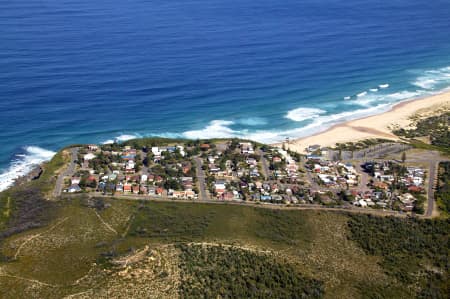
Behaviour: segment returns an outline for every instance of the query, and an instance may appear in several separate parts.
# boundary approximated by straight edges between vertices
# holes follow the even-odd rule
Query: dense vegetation
[[[314,279],[306,278],[286,261],[280,263],[272,256],[232,247],[215,246],[189,245],[179,245],[181,252],[181,260],[180,267],[182,271],[182,280],[180,290],[181,298],[321,298],[324,292],[322,283]]]
[[[436,197],[439,207],[442,211],[448,215],[450,214],[450,162],[441,162],[439,165],[439,171],[438,184],[436,192]]]
[[[420,137],[429,137],[431,145],[435,146],[443,150],[448,152],[450,148],[450,130],[449,128],[450,112],[449,112],[436,116],[434,116],[419,120],[418,120],[413,129],[407,129],[401,128],[394,131],[396,135],[412,139]]]
[[[387,274],[403,284],[418,287],[418,298],[447,298],[450,284],[449,277],[449,242],[450,220],[429,220],[405,219],[390,217],[386,218],[355,214],[350,216],[349,226],[350,230],[350,238],[358,243],[368,254],[382,257],[381,265]]]
[[[298,217],[298,213],[290,211],[285,211],[261,209],[257,212],[262,216],[257,223],[258,229],[256,233],[258,237],[270,240],[274,242],[291,246],[298,245],[301,240],[307,240],[310,234],[305,229],[301,230],[297,229],[300,227],[307,228],[306,218]]]

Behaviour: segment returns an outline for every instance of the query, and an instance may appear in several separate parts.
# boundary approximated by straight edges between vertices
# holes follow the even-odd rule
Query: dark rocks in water
[[[39,179],[43,172],[43,170],[41,166],[38,166],[32,170],[29,175],[30,179],[31,180],[35,180]]]
[[[16,179],[14,183],[14,186],[19,186],[30,181],[39,179],[43,172],[43,168],[39,165],[35,167],[29,172],[29,173],[23,176]]]

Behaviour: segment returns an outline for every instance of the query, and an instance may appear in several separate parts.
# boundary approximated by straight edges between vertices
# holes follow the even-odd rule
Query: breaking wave
[[[3,170],[0,174],[0,191],[2,191],[13,185],[16,179],[27,174],[36,166],[42,163],[51,159],[55,154],[55,152],[48,150],[35,146],[28,146],[24,148],[24,153],[15,155],[9,167]]]
[[[365,107],[370,107],[374,105],[385,103],[394,104],[400,101],[416,98],[421,96],[427,94],[427,91],[422,90],[410,91],[405,90],[403,91],[396,92],[389,94],[385,94],[377,93],[369,94],[360,97],[352,101],[355,104]]]
[[[431,90],[440,89],[446,87],[450,84],[450,65],[449,67],[439,68],[441,69],[429,70],[425,71],[423,75],[418,76],[412,84],[419,87],[427,90]]]
[[[258,126],[265,125],[267,124],[267,120],[263,118],[259,117],[248,117],[250,118],[245,118],[237,120],[236,122],[243,125],[252,126]]]
[[[362,97],[367,95],[367,93],[365,90],[364,92],[359,93],[358,92],[357,97]]]
[[[124,142],[129,140],[138,138],[142,138],[143,136],[139,134],[123,134],[118,136],[113,139],[109,139],[102,142],[102,144],[108,144]]]
[[[234,124],[234,121],[218,120],[213,120],[204,128],[199,130],[195,130],[187,131],[182,134],[184,138],[193,139],[197,139],[220,138],[225,138],[234,137],[239,135],[239,131],[236,131],[228,127],[229,126]]]
[[[298,108],[290,111],[286,114],[285,118],[298,122],[319,117],[322,114],[326,113],[326,111],[321,109],[315,108]]]

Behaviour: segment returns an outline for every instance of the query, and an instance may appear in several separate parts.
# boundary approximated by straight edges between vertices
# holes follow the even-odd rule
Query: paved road
[[[425,152],[421,152],[418,154],[407,154],[407,158],[406,162],[421,163],[429,163],[428,181],[427,196],[428,200],[427,201],[427,209],[425,212],[425,217],[429,218],[432,217],[433,210],[435,206],[434,189],[436,185],[437,175],[437,168],[440,162],[448,161],[449,159],[447,157],[443,156],[438,152],[432,151]]]
[[[434,195],[434,191],[435,181],[437,174],[436,169],[439,162],[432,161],[430,164],[429,178],[427,194],[428,195],[428,199],[427,210],[425,214],[425,217],[431,217],[433,212],[435,200]]]
[[[197,156],[193,159],[195,159],[196,169],[196,174],[198,183],[199,191],[199,199],[205,201],[209,199],[207,195],[205,180],[206,177],[202,168],[202,163],[203,165],[202,159]]]
[[[408,217],[407,213],[401,213],[397,211],[386,210],[370,209],[351,206],[349,207],[340,207],[342,206],[331,207],[313,204],[308,204],[286,205],[255,202],[239,201],[233,201],[213,200],[209,199],[201,202],[207,204],[223,204],[243,206],[251,206],[261,208],[281,210],[308,210],[331,211],[336,211],[354,213],[359,213],[383,216]],[[99,192],[93,192],[88,194],[89,197],[100,197],[121,199],[130,200],[146,200],[160,202],[191,203],[194,201],[190,200],[183,200],[157,196],[140,195],[132,194],[127,195],[121,194],[122,195],[115,194],[114,196],[110,195],[104,195]],[[77,197],[80,194],[75,194],[63,194],[67,198]],[[418,215],[416,216],[420,217],[422,216]]]
[[[359,174],[361,179],[359,184],[357,190],[364,192],[369,191],[370,189],[367,185],[369,182],[371,178],[368,173],[367,174],[361,166],[361,163],[358,163],[358,174]]]
[[[264,153],[259,149],[258,148],[257,152],[260,157],[262,167],[262,171],[265,178],[267,181],[270,177],[270,171],[267,160],[266,159],[264,156]]]
[[[148,168],[144,163],[142,166],[142,174],[148,175],[149,173]],[[144,161],[148,156],[147,152],[142,151],[142,156],[141,154],[142,162],[144,162]]]
[[[308,169],[306,167],[305,163],[303,163],[303,169],[307,170],[306,171],[307,181],[308,181],[310,185],[309,188],[312,193],[316,192],[321,190],[320,186],[317,183],[313,176],[312,172]]]
[[[76,164],[75,162],[77,159],[78,152],[79,148],[72,148],[68,149],[70,150],[71,159],[69,164],[65,170],[59,174],[56,182],[55,187],[53,194],[54,197],[57,197],[61,195],[62,190],[64,183],[64,178],[73,175],[75,171]]]

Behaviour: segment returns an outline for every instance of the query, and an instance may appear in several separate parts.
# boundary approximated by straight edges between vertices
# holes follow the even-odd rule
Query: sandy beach
[[[381,138],[394,140],[398,140],[397,136],[393,135],[391,129],[398,127],[405,128],[413,124],[412,117],[425,117],[433,115],[446,110],[450,110],[450,90],[446,92],[423,98],[410,100],[397,104],[390,110],[384,113],[372,116],[350,121],[336,125],[323,132],[306,137],[290,141],[289,148],[294,151],[305,153],[305,148],[311,145],[318,144],[322,146],[333,146],[337,143],[349,142],[350,141],[354,142],[360,140],[372,138]]]

